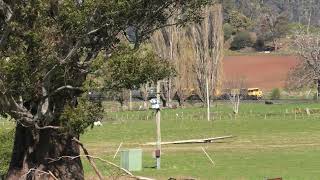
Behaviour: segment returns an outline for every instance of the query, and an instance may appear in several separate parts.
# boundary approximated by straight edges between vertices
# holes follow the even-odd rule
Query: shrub
[[[318,100],[319,98],[316,92],[313,96],[313,100]]]
[[[223,27],[224,33],[224,40],[226,41],[231,38],[231,37],[234,33],[234,29],[229,23],[225,23]]]
[[[233,10],[229,13],[228,23],[236,30],[234,31],[238,32],[243,31],[249,29],[252,25],[252,21],[247,17],[243,14],[237,11]]]
[[[272,90],[270,97],[272,100],[279,100],[281,96],[281,93],[279,88],[276,88]]]
[[[253,39],[249,32],[245,31],[241,31],[243,32],[239,32],[235,37],[232,43],[231,44],[231,49],[236,50],[237,50],[247,47],[251,47],[255,44],[254,43]]]

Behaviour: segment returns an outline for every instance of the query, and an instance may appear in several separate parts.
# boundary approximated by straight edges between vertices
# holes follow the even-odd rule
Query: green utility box
[[[142,150],[140,149],[129,149],[127,150],[122,150],[120,154],[120,164],[121,168],[123,168],[129,171],[141,171],[142,169]]]

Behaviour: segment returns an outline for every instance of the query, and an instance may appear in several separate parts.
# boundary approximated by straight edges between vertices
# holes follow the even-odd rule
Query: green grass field
[[[155,161],[152,156],[153,146],[142,146],[143,143],[155,141],[155,123],[153,111],[113,112],[107,112],[103,127],[95,127],[82,136],[81,140],[92,154],[101,157],[119,164],[119,157],[112,159],[119,144],[123,142],[122,149],[131,148],[143,148],[143,171],[133,174],[161,179],[191,177],[198,179],[237,180],[262,180],[266,178],[282,177],[286,180],[315,180],[320,179],[320,113],[315,112],[310,115],[305,114],[305,108],[315,109],[320,108],[319,104],[285,104],[269,105],[250,103],[240,104],[240,114],[234,119],[230,105],[222,103],[214,104],[212,109],[215,120],[209,122],[206,120],[205,109],[197,107],[162,111],[162,120],[161,125],[162,141],[166,141],[214,137],[234,134],[235,138],[222,140],[216,143],[206,144],[162,145],[162,165],[161,170],[154,169]],[[83,160],[86,176],[93,177],[95,173],[84,158]],[[99,167],[106,176],[110,176],[110,167],[98,162]],[[215,167],[211,164],[200,147],[204,147],[215,163]]]
[[[81,136],[81,140],[85,145],[91,154],[119,164],[119,156],[112,159],[120,143],[123,142],[122,149],[133,148],[143,148],[143,171],[133,174],[150,177],[157,179],[167,179],[171,177],[179,179],[190,177],[198,179],[219,180],[262,180],[266,178],[283,177],[284,180],[315,180],[320,179],[320,105],[315,103],[285,104],[266,105],[255,103],[244,103],[240,105],[240,114],[235,119],[230,105],[222,102],[212,105],[212,114],[215,118],[209,123],[206,119],[206,109],[197,107],[169,110],[162,110],[161,114],[162,120],[162,140],[167,141],[215,137],[215,136],[234,135],[234,138],[217,141],[216,143],[204,144],[162,145],[162,165],[161,170],[154,169],[155,161],[152,155],[154,150],[154,146],[142,146],[147,142],[152,142],[156,140],[154,113],[150,111],[141,111],[107,112],[102,127],[94,127]],[[97,160],[97,165],[106,177],[115,178],[118,171],[114,168]],[[85,158],[82,159],[87,179],[95,179],[95,173]],[[0,121],[0,132],[9,131],[13,128],[12,122]],[[215,163],[213,167],[200,147],[204,147]],[[310,108],[312,115],[307,115],[305,108]]]

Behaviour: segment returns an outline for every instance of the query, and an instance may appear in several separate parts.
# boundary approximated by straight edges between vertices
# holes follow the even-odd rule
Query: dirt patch
[[[225,57],[223,61],[224,79],[224,83],[225,89],[228,81],[236,81],[242,79],[244,79],[248,87],[256,87],[260,88],[264,90],[270,90],[274,88],[283,88],[288,75],[288,72],[297,65],[299,61],[297,57],[291,56],[262,56],[229,56]]]

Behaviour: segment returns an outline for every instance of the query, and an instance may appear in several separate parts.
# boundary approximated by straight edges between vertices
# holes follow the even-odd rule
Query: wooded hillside
[[[290,21],[293,22],[307,24],[309,23],[309,17],[310,19],[310,23],[317,26],[320,25],[320,19],[319,21],[320,13],[318,10],[320,6],[320,1],[316,0],[221,0],[225,6],[224,10],[234,8],[238,9],[240,12],[251,18],[260,16],[259,15],[265,8],[272,9],[272,11],[280,14],[286,12]]]

